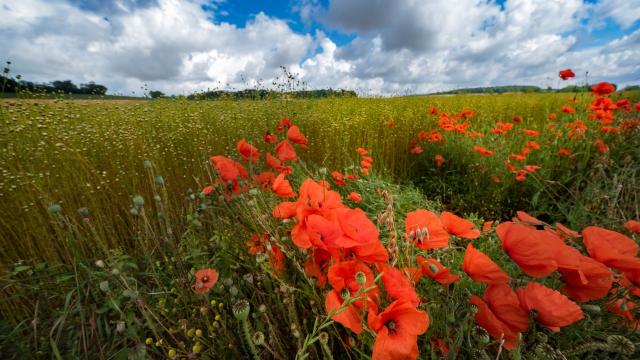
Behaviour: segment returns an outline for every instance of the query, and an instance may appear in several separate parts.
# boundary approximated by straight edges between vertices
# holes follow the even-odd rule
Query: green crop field
[[[17,358],[28,351],[38,358],[217,357],[244,358],[357,358],[370,356],[377,329],[370,321],[360,335],[341,313],[364,301],[358,298],[373,287],[340,298],[339,311],[330,312],[328,288],[318,286],[327,268],[309,269],[319,251],[302,245],[291,230],[293,221],[274,218],[277,203],[296,200],[306,179],[326,180],[348,206],[361,208],[376,229],[393,267],[421,269],[417,256],[437,259],[462,279],[444,287],[430,279],[413,282],[431,322],[425,336],[418,337],[421,357],[478,358],[634,358],[640,339],[634,301],[639,268],[608,263],[616,282],[609,293],[578,304],[555,292],[579,310],[582,319],[557,332],[533,313],[525,327],[501,339],[498,330],[475,325],[483,307],[469,304],[469,295],[481,293],[482,286],[462,263],[469,240],[452,232],[447,248],[414,247],[404,218],[414,210],[449,211],[470,220],[478,230],[485,221],[506,222],[522,209],[559,232],[556,221],[578,231],[592,224],[617,231],[635,244],[638,237],[622,227],[629,220],[640,219],[640,150],[639,91],[608,94],[612,102],[629,98],[629,104],[604,108],[591,93],[566,93],[428,96],[369,99],[364,98],[244,100],[240,101],[0,99],[0,315],[0,357]],[[294,193],[289,200],[271,180],[253,181],[253,177],[273,170],[263,165],[266,152],[282,157],[264,138],[267,131],[284,141],[288,135],[276,131],[276,124],[287,117],[309,141],[294,143],[299,160],[286,162],[293,168],[285,171]],[[558,290],[569,275],[561,270],[541,277],[519,269],[515,255],[505,252],[491,225],[472,244],[505,269],[515,290],[532,278]],[[249,174],[237,183],[209,160],[214,155],[228,156],[243,165]],[[200,268],[215,268],[221,278],[208,294],[195,294],[194,285]],[[244,138],[260,152],[258,162],[244,161],[235,146]],[[565,241],[580,253],[593,255],[578,238]],[[387,283],[383,262],[374,260],[378,283]],[[342,186],[333,172],[355,177]],[[364,312],[351,315],[365,324]],[[363,202],[346,198],[355,191]]]

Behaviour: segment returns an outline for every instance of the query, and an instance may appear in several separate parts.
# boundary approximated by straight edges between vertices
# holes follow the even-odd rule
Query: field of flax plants
[[[637,241],[640,185],[639,93],[616,93],[608,83],[601,83],[589,94],[523,94],[351,99],[240,101],[127,101],[5,100],[1,104],[0,202],[1,315],[0,352],[7,358],[182,358],[369,358],[384,359],[443,358],[636,358],[639,354],[637,301],[640,270]]]

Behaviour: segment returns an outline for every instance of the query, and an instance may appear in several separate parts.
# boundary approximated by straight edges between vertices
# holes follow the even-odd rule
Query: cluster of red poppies
[[[518,212],[518,217],[512,221],[499,224],[495,230],[502,243],[503,250],[520,268],[527,275],[534,278],[544,278],[557,271],[561,274],[564,284],[561,289],[564,294],[532,281],[515,291],[508,285],[511,279],[503,270],[486,255],[468,244],[462,268],[473,280],[488,285],[483,297],[472,296],[470,302],[478,308],[474,318],[493,338],[502,339],[505,349],[512,349],[516,346],[519,333],[526,331],[529,325],[529,312],[535,309],[537,322],[555,332],[583,318],[582,310],[570,297],[579,302],[599,300],[615,294],[607,302],[607,309],[624,317],[631,328],[638,328],[640,322],[632,316],[630,309],[636,306],[628,293],[640,295],[640,259],[637,255],[639,247],[634,240],[620,233],[593,226],[583,229],[582,235],[558,223],[553,227],[523,212]],[[640,223],[631,220],[625,226],[632,231],[640,233]],[[581,236],[588,256],[583,255],[576,247]]]
[[[602,82],[591,87],[594,98],[587,109],[588,118],[597,122],[594,126],[595,139],[592,145],[600,152],[605,154],[610,148],[598,134],[615,134],[623,131],[629,134],[636,128],[640,127],[640,119],[627,119],[619,120],[617,126],[612,125],[616,122],[615,111],[623,111],[629,113],[632,109],[629,99],[622,99],[614,102],[608,95],[615,91],[615,87],[607,82]],[[487,134],[471,130],[468,120],[476,114],[472,111],[467,109],[452,116],[445,112],[440,112],[436,107],[431,107],[427,112],[438,117],[437,124],[438,128],[427,131],[420,131],[416,137],[409,142],[409,151],[413,154],[421,154],[424,150],[423,143],[442,144],[446,141],[443,134],[451,133],[465,136],[469,138],[483,138]],[[570,98],[568,104],[562,106],[561,111],[568,115],[566,122],[561,126],[566,132],[558,128],[559,123],[553,122],[559,118],[556,114],[549,114],[548,119],[552,121],[548,125],[549,142],[557,143],[557,139],[566,136],[571,140],[582,139],[589,129],[588,125],[581,120],[576,118],[575,98]],[[508,171],[514,175],[517,181],[525,181],[527,175],[541,168],[536,165],[518,165],[526,162],[528,156],[533,150],[537,150],[542,147],[534,141],[529,141],[520,153],[511,153],[505,161]],[[493,135],[505,136],[511,133],[516,124],[524,122],[521,116],[513,116],[513,122],[496,122],[495,127],[488,131]],[[495,151],[480,145],[472,145],[472,151],[476,152],[482,157],[495,155]],[[521,133],[526,137],[541,137],[541,131],[529,129],[523,129]],[[559,76],[564,80],[575,77],[574,73],[568,68],[559,72]],[[558,156],[571,156],[572,149],[563,148],[558,151]],[[436,154],[434,160],[440,168],[444,163],[444,157],[440,154]],[[636,103],[634,107],[635,111],[640,111],[640,103]],[[494,182],[501,182],[499,177],[494,176]]]
[[[288,118],[283,118],[276,127],[276,132],[287,136],[279,143],[277,134],[265,133],[264,140],[268,147],[275,143],[274,156],[267,152],[265,156],[266,171],[258,172],[257,163],[261,156],[260,150],[243,139],[238,142],[237,151],[255,173],[250,177],[244,164],[224,156],[212,156],[211,161],[218,174],[215,184],[203,188],[203,194],[215,193],[228,198],[256,187],[270,191],[280,198],[293,200],[279,203],[273,208],[272,217],[283,221],[293,244],[308,254],[303,267],[307,275],[322,289],[330,285],[325,296],[325,311],[335,321],[359,335],[366,327],[376,334],[372,355],[374,359],[415,359],[419,354],[417,338],[429,328],[429,315],[418,307],[423,303],[414,286],[423,276],[447,286],[461,279],[438,260],[421,256],[399,259],[392,248],[398,244],[383,244],[376,226],[361,209],[346,206],[340,193],[332,189],[328,181],[307,178],[295,192],[287,178],[293,172],[290,163],[298,159],[294,145],[306,151],[307,139]],[[630,311],[635,305],[631,295],[640,296],[640,261],[637,242],[622,234],[597,227],[587,227],[579,234],[559,224],[551,226],[520,211],[513,221],[499,224],[495,229],[505,253],[530,277],[540,279],[558,271],[564,281],[562,293],[531,280],[514,291],[512,278],[485,254],[468,244],[462,270],[473,280],[488,285],[483,297],[472,295],[470,301],[476,308],[475,321],[508,350],[517,346],[518,335],[529,328],[530,312],[535,311],[535,321],[555,332],[583,318],[582,310],[570,297],[579,302],[598,300],[613,294],[607,308],[623,316],[634,329],[640,324]],[[450,235],[471,240],[482,235],[472,222],[447,211],[439,215],[427,210],[419,209],[408,213],[404,222],[406,245],[425,250],[448,248]],[[285,255],[280,247],[265,233],[251,237],[247,243],[250,255],[266,254],[275,273],[280,275],[285,267]],[[357,148],[360,159],[360,175],[332,171],[331,178],[336,187],[369,174],[374,161],[366,149]],[[443,130],[465,133],[473,111],[466,110],[451,118],[441,115]],[[206,293],[219,277],[215,270],[203,269],[196,273],[195,292]],[[532,139],[519,154],[511,154],[516,161],[541,147]],[[433,143],[444,141],[439,132],[434,130],[418,136]],[[513,124],[499,123],[494,133],[505,134],[512,130]],[[631,221],[625,225],[629,230],[640,233],[640,223]],[[360,194],[352,192],[346,198],[356,204],[363,200]],[[492,222],[486,222],[482,228],[483,233],[492,231]],[[478,145],[476,150],[484,156],[493,154]],[[536,171],[538,166],[528,165],[522,168],[528,172]],[[524,130],[526,136],[539,136],[538,131]],[[580,253],[580,236],[587,255]],[[435,159],[441,167],[444,157]]]

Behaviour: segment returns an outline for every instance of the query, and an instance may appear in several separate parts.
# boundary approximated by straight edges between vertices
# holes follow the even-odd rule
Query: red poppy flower
[[[576,110],[572,107],[568,105],[564,105],[563,107],[562,105],[562,112],[569,114],[575,114],[576,112]]]
[[[395,121],[391,120],[393,121],[389,121],[388,124],[389,127],[394,127],[395,125]]]
[[[276,127],[276,131],[281,133],[285,130],[283,129],[287,129],[293,125],[289,118],[285,116],[279,122]]]
[[[464,238],[471,239],[477,239],[480,235],[480,230],[475,229],[475,225],[471,222],[465,219],[459,217],[452,213],[446,211],[441,213],[440,219],[444,227],[449,234]]]
[[[292,189],[288,180],[286,180],[284,173],[280,173],[273,182],[272,189],[275,194],[279,197],[284,198],[288,198],[296,196]]]
[[[347,197],[350,201],[351,200],[356,203],[360,203],[362,201],[362,197],[359,194],[355,192],[351,192]]]
[[[567,69],[559,71],[559,76],[562,80],[566,80],[570,78],[574,78],[575,76],[574,72],[570,69]]]
[[[592,86],[592,93],[597,96],[603,96],[611,93],[615,91],[615,87],[611,84],[607,82],[601,82],[597,84]]]
[[[570,151],[572,150],[566,149],[561,149],[558,151],[558,155],[561,156],[570,156],[572,152]]]
[[[325,309],[327,313],[338,310],[342,305],[345,299],[356,296],[362,287],[368,288],[373,285],[374,276],[371,270],[364,264],[356,260],[352,260],[332,265],[329,269],[328,274],[329,282],[334,289],[327,294],[325,301]],[[337,314],[333,315],[332,319],[352,330],[355,334],[360,334],[362,330],[362,321],[361,310],[366,306],[367,310],[377,311],[379,290],[375,287],[374,289],[360,295],[357,300],[347,306],[347,309]],[[361,273],[365,275],[365,284],[361,286],[356,279],[357,273]]]
[[[640,234],[640,222],[635,220],[629,220],[624,224],[624,228],[637,234]]]
[[[202,189],[202,193],[206,195],[209,195],[214,189],[215,188],[211,185],[209,185],[207,186]]]
[[[413,360],[417,358],[419,354],[417,343],[417,336],[425,333],[429,326],[429,318],[427,313],[416,309],[410,302],[401,300],[396,300],[387,307],[384,311],[379,314],[369,312],[368,321],[369,327],[377,333],[373,347],[372,360]]]
[[[620,233],[594,226],[590,226],[582,230],[584,244],[588,255],[610,267],[623,271],[632,271],[640,269],[640,260],[637,256],[639,246],[634,240]]]
[[[297,155],[292,145],[286,140],[284,140],[278,144],[275,149],[277,155],[280,161],[284,162],[285,161],[294,161],[298,160]]]
[[[423,148],[420,146],[417,145],[413,146],[409,149],[412,154],[419,154],[423,152]]]
[[[426,210],[420,209],[407,214],[405,221],[405,236],[411,241],[416,241],[418,247],[425,250],[442,248],[448,246],[448,234],[439,218],[433,213]]]
[[[204,268],[206,269],[201,269],[197,271],[195,275],[196,279],[196,282],[194,287],[196,294],[208,293],[210,290],[216,283],[219,277],[219,273],[216,270],[208,268]]]
[[[525,130],[524,131],[524,135],[527,136],[536,137],[540,135],[540,133],[539,132],[534,130],[527,129]]]
[[[298,127],[294,125],[295,126],[291,126],[287,132],[287,136],[289,140],[295,143],[303,146],[307,144],[307,140],[305,136],[301,133]]]
[[[283,252],[279,246],[275,244],[270,244],[269,258],[269,262],[276,275],[282,275],[285,269],[285,256]]]
[[[332,177],[335,184],[338,185],[345,185],[344,177],[341,173],[337,171],[333,171],[331,174]]]
[[[539,231],[532,227],[521,224],[509,222],[504,222],[497,226],[496,232],[501,240],[503,249],[520,267],[522,270],[530,276],[540,278],[545,277],[557,269],[556,254],[551,242],[546,238],[550,236],[548,232]]]
[[[222,181],[237,181],[238,178],[246,179],[248,176],[246,169],[240,164],[233,160],[223,156],[214,156],[210,159],[212,163],[216,169],[220,174]]]
[[[416,306],[419,304],[420,300],[415,289],[411,283],[410,279],[399,270],[391,266],[384,264],[381,270],[383,272],[382,279],[386,291],[389,296],[396,300],[404,300],[409,302]]]
[[[472,150],[478,152],[479,152],[482,157],[489,156],[494,154],[494,152],[493,150],[489,150],[484,147],[480,146],[473,146]]]
[[[517,123],[520,123],[524,120],[519,116],[514,116],[513,119],[513,121]]]
[[[482,226],[482,232],[485,233],[490,232],[495,221],[491,220],[492,221],[485,221]]]
[[[261,185],[262,185],[263,188],[268,189],[273,185],[273,181],[275,180],[275,176],[273,172],[266,171],[261,173],[254,175],[254,180]]]
[[[466,249],[462,267],[464,272],[468,274],[474,281],[484,283],[489,285],[494,284],[500,284],[507,283],[511,278],[494,262],[484,253],[475,249],[470,242]]]
[[[506,284],[502,284],[490,285],[485,292],[483,298],[497,317],[513,331],[517,333],[526,331],[528,327],[529,317],[526,311],[522,308],[518,297],[514,291]]]
[[[609,148],[607,144],[601,139],[597,139],[594,143],[600,153],[604,153],[608,152]]]
[[[310,259],[304,263],[304,270],[307,275],[316,279],[316,286],[323,288],[326,286],[327,278],[323,271],[327,268],[329,261],[331,257],[330,253],[319,249],[315,249],[310,252],[311,254]]]
[[[581,256],[579,259],[579,269],[559,269],[565,282],[561,290],[577,301],[584,302],[602,299],[608,294],[613,282],[613,275],[609,268],[603,264],[587,256]]]
[[[260,156],[258,149],[248,143],[245,139],[241,139],[238,143],[236,148],[239,153],[242,154],[243,160],[248,161],[254,162],[258,160]]]
[[[442,285],[447,285],[459,280],[460,276],[451,273],[449,268],[443,266],[439,261],[435,259],[425,258],[418,256],[417,261],[420,267],[415,277],[419,278],[422,274],[434,280]],[[414,279],[414,281],[418,279]]]
[[[525,288],[518,288],[518,297],[523,308],[528,311],[535,310],[537,314],[536,320],[542,325],[555,332],[559,332],[560,328],[571,324],[584,318],[582,311],[579,306],[564,295],[539,283],[529,282]]]
[[[437,167],[442,167],[445,162],[445,160],[443,156],[439,154],[436,154],[434,157],[434,159],[436,163]]]
[[[276,135],[269,133],[271,132],[266,132],[264,136],[264,141],[269,144],[271,144],[277,142],[278,137]]]
[[[367,154],[369,152],[366,149],[362,148],[357,148],[357,151],[359,155],[363,156]]]
[[[513,350],[517,344],[518,334],[509,328],[505,323],[500,320],[483,299],[473,294],[470,298],[470,303],[478,308],[474,316],[474,318],[478,325],[485,329],[493,339],[503,339],[504,341],[503,346],[508,350]]]

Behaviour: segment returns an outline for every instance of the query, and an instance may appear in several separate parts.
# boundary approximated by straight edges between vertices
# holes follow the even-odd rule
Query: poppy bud
[[[132,198],[133,205],[139,208],[143,206],[144,204],[144,200],[142,196],[138,195],[137,195]]]
[[[264,334],[260,331],[258,331],[253,334],[252,339],[253,343],[257,346],[260,346],[264,344],[265,338]]]
[[[163,186],[164,184],[164,180],[162,176],[160,175],[156,175],[154,181],[157,186]]]
[[[100,268],[104,268],[105,266],[105,264],[103,260],[97,260],[95,263],[96,266]]]
[[[193,346],[192,348],[192,352],[195,353],[200,353],[202,349],[202,346],[200,342],[196,342]]]
[[[148,338],[145,340],[145,344],[148,345],[149,345],[153,344],[153,340],[152,338]]]
[[[329,337],[327,333],[323,331],[319,335],[319,340],[321,343],[322,344],[327,344],[329,339]]]
[[[248,301],[246,300],[240,300],[234,304],[232,311],[237,320],[244,321],[246,321],[249,315],[250,311],[250,305]]]
[[[266,312],[267,308],[265,304],[261,304],[258,309],[259,312],[264,313]]]
[[[365,285],[366,281],[366,276],[364,273],[359,271],[355,274],[355,278],[357,283],[362,286]]]
[[[78,214],[83,218],[88,218],[90,213],[88,208],[86,207],[82,207],[77,210]]]
[[[231,286],[229,290],[229,292],[233,297],[237,296],[239,291],[238,290],[235,286]]]
[[[143,163],[144,168],[145,168],[149,169],[153,167],[153,165],[151,161],[149,160],[144,160]]]
[[[412,230],[411,230],[408,235],[408,240],[413,241],[415,239],[415,235],[416,235],[414,231]]]
[[[159,203],[160,201],[161,203],[161,197],[158,195],[154,195],[153,200],[154,198],[154,201]]]

